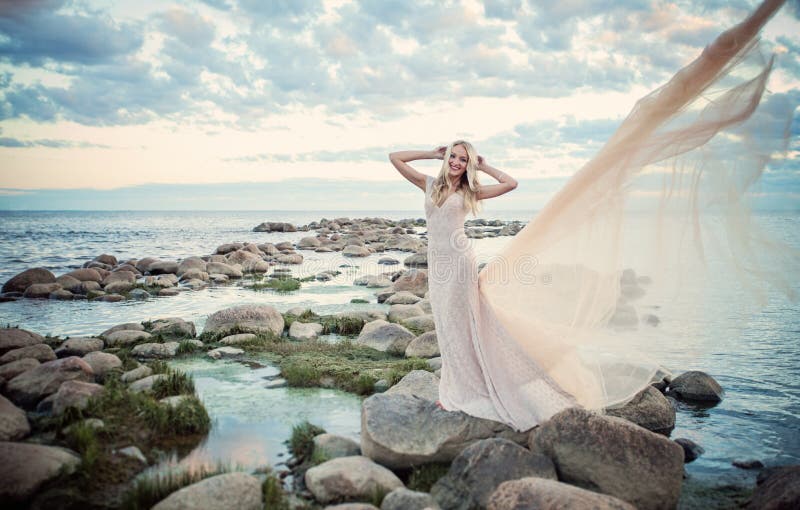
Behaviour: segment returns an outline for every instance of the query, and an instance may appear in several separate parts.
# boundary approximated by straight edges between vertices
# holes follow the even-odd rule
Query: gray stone
[[[104,336],[108,347],[123,347],[151,338],[151,334],[144,331],[124,330],[119,330]]]
[[[556,466],[561,481],[574,485],[617,497],[632,504],[642,510],[673,509],[677,506],[683,475],[683,451],[680,446],[661,435],[649,431],[620,418],[603,416],[578,408],[570,408],[559,413],[532,431],[529,438],[529,446],[531,451],[549,456]]]
[[[15,275],[2,286],[1,292],[25,292],[28,287],[35,284],[46,284],[55,283],[56,279],[52,272],[44,268],[31,268]]]
[[[431,489],[431,495],[444,510],[477,510],[485,508],[491,495],[502,482],[527,477],[536,477],[557,480],[557,475],[552,461],[546,456],[533,453],[524,447],[506,439],[490,438],[475,443],[464,449],[454,460],[447,474],[436,482]]]
[[[183,259],[178,266],[177,273],[178,276],[182,276],[191,270],[202,272],[206,272],[207,263],[199,257],[188,257]]]
[[[174,288],[163,288],[159,290],[157,295],[161,297],[169,297],[176,296],[180,294],[180,289]]]
[[[132,355],[139,358],[145,358],[166,359],[175,357],[179,346],[179,342],[168,342],[164,343],[146,343],[137,345],[132,349],[131,354]]]
[[[41,335],[19,328],[0,328],[0,355],[11,350],[30,346],[38,344],[44,343],[45,339]]]
[[[704,448],[693,441],[689,439],[685,438],[678,438],[673,440],[682,447],[684,452],[684,462],[689,463],[697,459],[701,455],[705,452]]]
[[[107,337],[112,333],[119,331],[144,331],[144,326],[139,323],[125,323],[116,325],[106,330],[99,335],[98,336],[103,338]]]
[[[100,351],[103,349],[104,345],[103,339],[91,337],[78,337],[65,340],[56,350],[55,353],[57,357],[62,358],[72,356],[77,356],[82,357],[91,352]]]
[[[152,275],[173,274],[178,271],[178,266],[177,262],[171,261],[157,261],[149,264],[148,272]]]
[[[122,282],[127,283],[133,285],[136,280],[136,274],[131,271],[115,271],[117,272],[112,272],[107,275],[102,282],[102,285],[105,287],[113,283]]]
[[[129,385],[129,390],[136,393],[144,392],[148,392],[152,391],[153,385],[158,381],[166,378],[166,374],[157,374],[149,376],[136,380]]]
[[[424,311],[418,305],[411,305],[397,304],[391,306],[389,310],[388,317],[389,321],[394,322],[399,322],[414,317],[424,315]]]
[[[279,336],[284,328],[284,320],[282,316],[274,307],[267,305],[243,305],[221,310],[209,316],[206,322],[204,332],[224,336],[235,333],[266,333]]]
[[[124,296],[120,294],[103,294],[105,295],[100,295],[92,299],[96,301],[105,302],[120,302],[125,300]]]
[[[628,420],[651,431],[669,436],[674,427],[676,412],[665,396],[653,386],[648,386],[624,406],[606,410],[606,414]]]
[[[680,399],[684,400],[710,402],[718,402],[722,400],[723,392],[722,388],[713,377],[702,371],[688,371],[673,379],[670,384],[668,391],[670,395],[676,396]]]
[[[113,354],[98,351],[94,351],[86,354],[83,358],[84,361],[89,364],[97,378],[102,378],[112,370],[122,367],[122,362],[119,357]]]
[[[313,437],[314,449],[315,454],[318,453],[329,459],[341,457],[356,456],[361,455],[361,450],[359,444],[353,440],[349,438],[333,434],[325,433]]]
[[[25,412],[14,405],[11,401],[0,395],[0,441],[12,441],[21,439],[29,435],[30,431],[30,426]]]
[[[393,285],[393,289],[395,292],[408,291],[423,298],[428,288],[428,284],[427,271],[423,269],[411,269],[397,279]]]
[[[410,342],[414,339],[415,335],[399,324],[390,323],[379,319],[365,324],[356,341],[357,344],[366,346],[381,351],[397,354],[404,354],[405,350]]]
[[[78,293],[82,292],[81,280],[67,274],[57,277],[56,282],[64,289],[71,292]]]
[[[504,424],[470,416],[461,412],[450,412],[440,409],[434,402],[408,395],[375,394],[363,401],[361,417],[361,445],[363,454],[381,464],[394,469],[407,468],[433,462],[450,462],[465,448],[476,441],[492,437],[503,437],[519,443],[525,442],[526,434],[516,432]]]
[[[321,324],[315,323],[304,323],[297,321],[293,321],[289,329],[289,336],[291,339],[300,341],[317,339],[323,328]]]
[[[431,496],[432,495],[422,492],[418,492],[402,487],[394,490],[385,496],[381,504],[380,510],[442,510],[439,506]]]
[[[174,492],[153,507],[152,510],[185,510],[189,509],[218,510],[262,510],[263,506],[262,500],[261,481],[252,475],[240,472],[233,472],[214,476]]]
[[[436,332],[434,331],[428,331],[413,339],[406,348],[405,355],[407,357],[416,357],[427,358],[440,357],[440,352]]]
[[[225,337],[220,340],[220,343],[224,345],[236,345],[254,340],[257,338],[257,335],[250,333],[244,333],[242,334],[230,335]]]
[[[403,264],[408,267],[421,268],[428,268],[427,252],[419,252],[421,253],[416,253],[404,259]]]
[[[795,509],[800,508],[800,465],[775,467],[764,471],[758,476],[757,486],[746,506],[747,510],[772,510]]]
[[[412,305],[418,303],[422,298],[410,292],[406,291],[402,291],[393,293],[389,298],[385,300],[385,304],[393,305],[397,304],[401,304]]]
[[[60,415],[68,408],[72,407],[78,409],[83,409],[87,406],[89,399],[100,395],[104,390],[103,385],[73,380],[62,383],[55,395],[52,407],[53,414]]]
[[[103,279],[98,270],[90,268],[79,268],[81,269],[74,270],[67,273],[65,275],[76,279],[82,282],[94,282],[99,284]]]
[[[236,357],[244,353],[244,350],[229,346],[224,346],[212,350],[207,353],[207,356],[213,359],[220,359],[225,358]]]
[[[441,357],[434,357],[436,358],[431,358],[427,360],[429,366],[432,370],[437,371],[435,370],[440,370],[442,366],[442,361]]]
[[[305,484],[318,502],[325,503],[342,500],[351,500],[368,499],[378,492],[386,493],[398,487],[403,487],[402,481],[391,471],[363,456],[352,456],[333,459],[311,468],[305,473]]]
[[[410,329],[417,331],[428,332],[435,330],[435,322],[432,314],[424,314],[399,321],[405,326]]]
[[[365,284],[367,288],[386,288],[392,286],[392,282],[386,276],[382,275],[369,275],[366,279],[366,284]]]
[[[413,370],[407,374],[397,383],[388,389],[385,394],[400,394],[411,395],[434,402],[439,400],[439,378],[431,372],[424,370]]]
[[[121,381],[125,383],[130,383],[144,378],[152,375],[152,369],[145,365],[143,365],[136,368],[126,372],[121,376]]]
[[[346,257],[366,257],[370,255],[370,250],[363,246],[353,245],[346,245],[342,251],[342,255]]]
[[[42,362],[52,361],[56,359],[56,355],[50,346],[42,343],[16,349],[10,350],[0,357],[0,365],[27,358],[32,358]]]
[[[178,340],[196,337],[196,329],[194,324],[195,323],[174,317],[155,320],[150,324],[149,331],[153,336],[158,336],[164,340]]]
[[[368,503],[351,502],[349,503],[342,503],[334,505],[329,505],[325,506],[323,510],[380,510],[373,505]]]
[[[193,398],[188,395],[178,395],[174,396],[171,396],[160,399],[159,402],[165,405],[173,408],[177,408],[179,406],[185,401],[191,398]]]
[[[612,496],[601,494],[563,483],[557,481],[533,477],[527,477],[521,479],[503,482],[490,497],[486,506],[487,510],[508,510],[512,509],[563,510],[581,509],[602,510],[637,510],[633,505]]]
[[[129,298],[135,300],[146,300],[151,297],[150,293],[143,289],[137,288],[131,290],[128,295]]]
[[[147,464],[147,460],[139,448],[135,446],[129,446],[118,450],[115,452],[123,456],[137,460],[142,463],[146,465]]]
[[[21,503],[30,499],[47,482],[61,475],[68,475],[74,472],[81,461],[79,456],[67,449],[27,443],[0,442],[0,456],[3,460],[0,464],[0,501]]]
[[[39,361],[32,358],[27,358],[0,365],[0,375],[5,381],[9,381],[19,375],[40,365]]]
[[[24,298],[39,299],[47,299],[54,292],[61,290],[61,286],[56,283],[36,283],[38,284],[33,284],[28,287],[23,294]]]
[[[30,409],[34,408],[39,401],[57,391],[64,382],[74,380],[84,382],[94,382],[94,374],[90,366],[79,357],[69,357],[63,359],[47,362],[20,374],[7,383],[6,390],[7,396],[18,405]]]
[[[75,295],[69,291],[62,288],[63,289],[58,289],[52,292],[48,295],[48,299],[55,300],[73,300],[75,297]]]
[[[377,310],[352,310],[354,311],[342,312],[337,312],[334,316],[338,318],[345,318],[360,319],[366,323],[377,320],[386,320],[386,315],[384,312]]]

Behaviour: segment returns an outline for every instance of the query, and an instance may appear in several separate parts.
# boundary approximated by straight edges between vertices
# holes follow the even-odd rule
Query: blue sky
[[[314,0],[92,1],[34,0],[0,3],[0,209],[288,209],[307,208],[354,209],[413,209],[421,205],[412,188],[388,164],[385,153],[404,148],[430,148],[457,138],[469,138],[490,162],[518,178],[523,185],[492,208],[536,209],[603,144],[638,99],[694,58],[718,33],[744,17],[756,3],[744,0],[684,1],[595,0],[379,1]],[[763,32],[764,46],[778,56],[768,89],[771,96],[788,97],[795,110],[800,102],[800,9],[796,0],[783,8]],[[776,208],[800,209],[800,123],[795,112],[788,157],[771,165],[761,186],[765,202]],[[422,171],[435,174],[436,163],[420,163]]]

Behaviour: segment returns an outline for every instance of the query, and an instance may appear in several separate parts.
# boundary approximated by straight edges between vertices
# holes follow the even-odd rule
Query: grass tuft
[[[342,335],[358,335],[361,331],[364,325],[364,321],[362,319],[355,317],[344,316],[342,317],[326,317],[321,321],[323,328],[322,334],[336,333]]]
[[[192,342],[188,340],[184,340],[179,343],[176,353],[179,355],[190,354],[198,351],[202,349],[201,347]]]
[[[180,489],[199,482],[210,477],[230,472],[228,467],[221,465],[213,467],[202,467],[196,470],[174,470],[151,476],[142,477],[136,480],[130,489],[125,495],[122,502],[121,508],[125,510],[144,510],[152,508],[158,502]]]
[[[254,283],[247,288],[258,291],[261,290],[270,290],[281,293],[284,293],[298,290],[301,286],[301,280],[296,278],[270,278],[265,281]]]
[[[430,492],[432,486],[441,478],[446,475],[449,470],[449,464],[439,463],[431,463],[413,467],[408,479],[407,488],[414,491],[425,492]]]
[[[80,474],[84,476],[89,476],[97,463],[102,451],[96,430],[91,426],[85,423],[78,422],[73,424],[70,428],[66,436],[66,443],[73,449],[81,455]]]
[[[310,459],[313,451],[313,438],[318,435],[327,432],[322,428],[312,424],[307,421],[303,421],[297,425],[293,426],[291,435],[288,446],[292,455],[298,459]]]
[[[290,506],[287,500],[287,495],[283,488],[281,480],[273,473],[271,469],[266,469],[266,476],[262,485],[262,494],[265,509],[276,510],[289,510]]]
[[[170,396],[181,395],[189,395],[194,394],[195,390],[194,383],[190,376],[180,371],[169,368],[163,374],[167,376],[158,380],[153,384],[152,391],[154,398],[159,399]]]

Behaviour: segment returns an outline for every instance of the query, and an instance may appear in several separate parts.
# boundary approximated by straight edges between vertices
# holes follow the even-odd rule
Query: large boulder
[[[423,298],[428,289],[428,282],[427,271],[423,269],[413,269],[408,271],[397,279],[394,283],[393,288],[394,292],[407,291]]]
[[[30,426],[25,412],[14,405],[11,401],[0,395],[0,441],[11,441],[21,439],[27,436],[30,432]]]
[[[79,456],[66,449],[35,444],[10,442],[0,442],[0,456],[3,460],[0,464],[0,501],[6,503],[11,502],[21,503],[29,499],[47,482],[61,475],[68,475],[74,472],[81,461]]]
[[[251,475],[240,472],[233,472],[214,476],[176,491],[154,506],[151,510],[186,510],[190,509],[217,510],[260,510],[264,507],[262,501],[261,480]]]
[[[176,317],[168,318],[158,319],[150,323],[149,331],[152,335],[160,337],[163,340],[171,340],[190,339],[196,337],[196,329],[194,323]]]
[[[74,356],[45,363],[22,373],[7,383],[5,392],[10,399],[18,405],[30,409],[34,408],[39,401],[57,391],[63,382],[73,380],[87,382],[94,382],[94,374],[90,366],[80,358]]]
[[[117,369],[122,367],[122,362],[119,357],[113,354],[97,351],[93,351],[83,356],[83,360],[89,365],[97,378],[103,378],[112,370]]]
[[[792,465],[773,468],[768,469],[758,475],[757,486],[746,507],[749,510],[771,510],[794,509],[800,508],[800,465]]]
[[[329,459],[341,457],[356,456],[361,454],[360,445],[350,438],[328,433],[324,433],[318,435],[313,438],[314,449],[314,453]]]
[[[490,497],[486,505],[487,510],[531,509],[554,510],[589,509],[596,510],[637,510],[634,506],[626,502],[611,496],[591,491],[556,481],[537,477],[527,477],[502,483]]]
[[[670,382],[668,390],[669,394],[674,395],[681,399],[693,401],[711,402],[716,403],[722,400],[723,392],[722,388],[713,377],[702,371],[688,371],[676,377]]]
[[[683,476],[683,451],[681,447],[663,436],[646,430],[623,419],[604,416],[579,408],[571,408],[560,412],[531,432],[528,443],[531,451],[549,456],[556,466],[561,481],[591,490],[614,496],[630,503],[642,510],[673,509],[677,505]]]
[[[34,345],[44,343],[45,341],[41,335],[19,328],[0,328],[0,354],[6,353],[6,352],[11,350]]]
[[[209,275],[216,274],[221,274],[226,276],[229,278],[242,278],[243,274],[242,271],[226,263],[218,262],[208,262],[206,271]]]
[[[148,270],[151,275],[174,274],[178,271],[178,263],[173,261],[166,261],[160,260],[150,264]]]
[[[378,319],[365,324],[356,341],[357,344],[366,346],[381,351],[397,354],[403,354],[409,343],[414,339],[415,335],[399,324],[392,323]]]
[[[190,270],[195,270],[201,272],[207,272],[206,270],[207,262],[202,259],[201,257],[188,257],[182,260],[178,266],[177,273],[178,276],[182,276]]]
[[[108,347],[124,347],[151,338],[151,334],[145,331],[125,330],[118,330],[104,336],[106,343]]]
[[[434,402],[439,400],[439,378],[431,372],[424,370],[413,370],[407,374],[397,383],[388,389],[385,394],[400,394],[411,395]]]
[[[37,367],[41,364],[38,360],[31,358],[20,359],[0,366],[0,377],[6,381],[8,381],[29,370]]]
[[[24,271],[14,276],[3,285],[1,292],[19,292],[24,293],[27,288],[34,284],[46,284],[55,283],[56,279],[53,273],[44,268],[33,268]]]
[[[96,269],[90,268],[80,268],[67,273],[65,275],[76,279],[82,282],[86,282],[88,281],[95,282],[99,284],[103,279],[100,273]]]
[[[304,323],[297,321],[293,321],[289,329],[289,338],[296,340],[314,340],[322,333],[323,327],[320,323]]]
[[[422,308],[415,304],[395,304],[390,307],[388,315],[389,322],[399,322],[414,317],[424,315]]]
[[[221,310],[209,316],[206,322],[204,332],[220,336],[225,336],[238,333],[266,333],[278,336],[282,333],[284,326],[284,320],[282,316],[274,307],[267,305],[242,305]]]
[[[72,356],[77,356],[81,357],[91,352],[100,351],[104,348],[104,343],[102,339],[93,337],[78,337],[65,340],[56,350],[55,353],[57,357],[62,358]]]
[[[435,331],[435,322],[432,314],[424,314],[405,319],[400,321],[402,325],[412,330],[424,332]]]
[[[431,495],[423,492],[417,492],[402,487],[394,490],[385,496],[381,504],[380,510],[441,510]]]
[[[45,299],[49,298],[51,294],[62,289],[58,283],[34,283],[25,290],[23,294],[24,297],[34,299]]]
[[[463,450],[454,460],[447,474],[436,482],[431,490],[431,494],[443,510],[477,510],[485,508],[491,495],[502,482],[527,477],[536,477],[557,480],[555,467],[549,458],[540,454],[534,454],[524,447],[506,439],[491,438],[476,442]]]
[[[131,355],[138,358],[151,358],[166,359],[175,357],[177,353],[180,344],[177,342],[168,342],[164,343],[145,343],[136,345],[131,351]]]
[[[438,343],[437,336],[435,331],[429,331],[417,337],[412,340],[407,347],[405,353],[405,357],[412,357],[431,358],[441,356]]]
[[[116,271],[108,274],[103,280],[102,285],[105,287],[113,283],[121,283],[134,284],[137,276],[134,272],[130,271]]]
[[[398,487],[403,487],[403,483],[396,475],[386,468],[363,456],[351,456],[335,458],[307,470],[305,474],[305,484],[317,501],[324,503],[342,500],[359,500],[368,499],[380,492],[387,493]]]
[[[674,428],[676,413],[674,408],[663,394],[652,386],[648,386],[623,406],[606,410],[606,414],[625,419],[654,432],[668,436]]]
[[[56,355],[50,346],[46,344],[37,344],[10,350],[0,357],[0,365],[27,358],[32,358],[42,362],[52,361],[56,359]]]
[[[522,444],[526,438],[526,434],[516,432],[504,424],[470,416],[461,412],[450,412],[442,410],[434,402],[410,395],[396,394],[374,394],[363,402],[361,416],[361,446],[363,454],[381,464],[394,469],[407,468],[433,462],[450,462],[465,448],[476,441],[493,437],[503,437]]]
[[[73,380],[62,383],[55,395],[52,410],[54,415],[60,415],[68,408],[84,409],[87,405],[90,398],[100,395],[104,389],[102,385]]]

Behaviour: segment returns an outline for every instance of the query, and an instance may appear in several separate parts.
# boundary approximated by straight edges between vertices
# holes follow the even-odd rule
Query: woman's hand
[[[432,151],[433,159],[438,159],[443,160],[444,156],[446,152],[447,148],[446,146],[440,146],[438,147]]]
[[[477,163],[476,170],[480,171],[484,171],[484,166],[486,163],[486,161],[484,157],[480,155],[478,155],[477,159]]]

